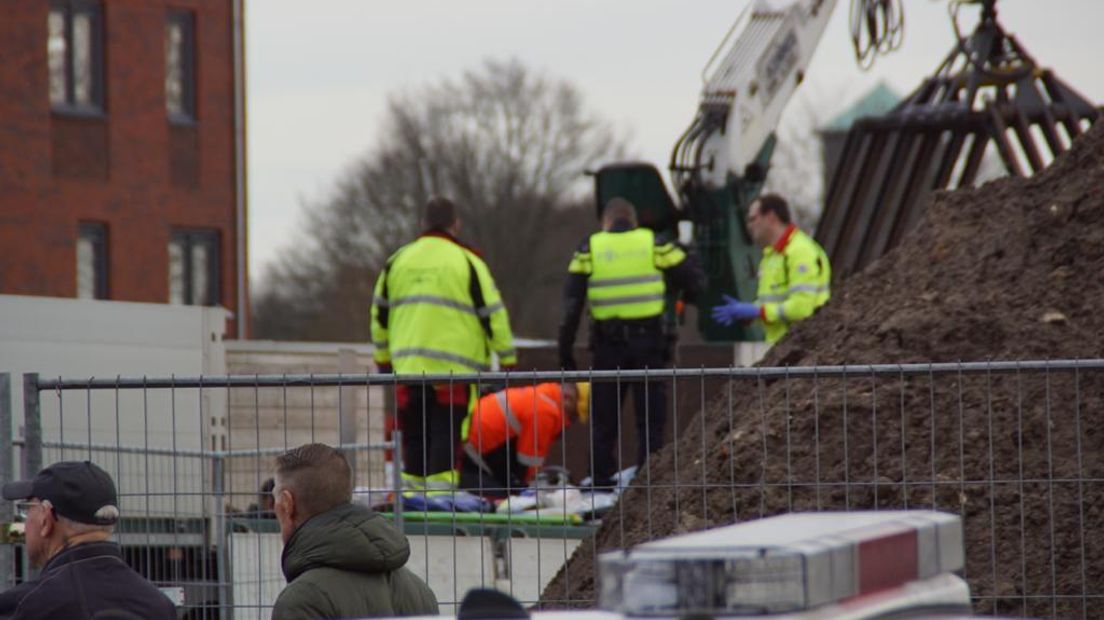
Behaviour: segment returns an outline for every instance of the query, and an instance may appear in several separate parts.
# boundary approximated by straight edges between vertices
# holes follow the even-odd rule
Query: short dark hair
[[[759,195],[758,200],[760,214],[767,212],[774,213],[783,224],[790,224],[792,220],[788,203],[784,198],[777,194],[771,193]]]
[[[424,210],[423,221],[424,227],[428,230],[440,229],[443,230],[451,227],[457,222],[457,211],[455,203],[447,198],[439,196],[433,196],[427,203]]]
[[[612,221],[622,220],[633,224],[637,224],[637,215],[636,210],[632,203],[621,197],[614,197],[607,202],[602,211],[603,218],[608,218]]]
[[[289,451],[276,458],[276,474],[282,486],[291,490],[304,518],[309,518],[350,502],[352,498],[352,473],[348,461],[342,452],[326,444],[314,443],[302,445]]]

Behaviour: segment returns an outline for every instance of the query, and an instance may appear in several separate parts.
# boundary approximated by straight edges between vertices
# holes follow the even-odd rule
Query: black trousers
[[[457,384],[449,386],[409,385],[406,398],[399,401],[399,426],[402,433],[403,473],[423,477],[456,469],[461,452],[460,438],[462,423],[468,412],[469,386]]]
[[[463,457],[460,469],[460,488],[484,497],[501,498],[520,491],[528,486],[523,480],[527,467],[517,462],[516,442],[511,441],[481,456],[484,463],[492,472],[485,471],[467,455]]]
[[[605,485],[613,474],[633,464],[644,466],[649,455],[662,447],[666,422],[667,391],[665,382],[657,379],[644,381],[595,382],[592,388],[592,410],[594,469],[592,473],[594,485]],[[661,368],[667,367],[670,359],[670,344],[657,321],[619,321],[605,325],[596,322],[592,327],[591,349],[593,366],[595,370]],[[619,453],[621,430],[619,413],[625,394],[631,389],[633,393],[637,442],[635,460],[630,460],[630,455]]]

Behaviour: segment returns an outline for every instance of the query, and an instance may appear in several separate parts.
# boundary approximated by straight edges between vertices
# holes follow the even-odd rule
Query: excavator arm
[[[650,164],[635,162],[611,164],[595,173],[598,212],[614,195],[626,198],[637,207],[641,224],[675,238],[680,220],[692,222],[692,248],[697,252],[707,278],[706,294],[697,303],[703,308],[719,302],[722,292],[750,300],[755,296],[758,253],[747,234],[743,221],[748,206],[760,192],[774,146],[774,132],[786,105],[801,82],[837,0],[754,0],[745,8],[702,70],[703,86],[697,113],[674,147],[668,169],[678,199],[672,199],[658,170]],[[709,340],[762,340],[759,327],[739,325],[724,327],[710,321],[707,311],[699,314],[699,330]],[[684,233],[681,240],[691,243]]]
[[[1067,148],[1067,144],[1101,116],[1100,109],[1035,61],[1012,35],[1005,32],[997,20],[996,0],[949,0],[957,44],[936,72],[892,111],[883,117],[861,119],[852,126],[830,184],[816,236],[830,256],[837,279],[855,272],[893,247],[919,220],[932,190],[972,186],[987,151],[994,151],[1011,175],[1026,175],[1040,170]],[[626,197],[637,207],[641,224],[672,236],[688,230],[693,234],[678,236],[696,251],[707,277],[706,291],[696,300],[702,309],[719,303],[723,293],[748,301],[755,299],[759,251],[750,240],[744,222],[747,209],[760,191],[770,165],[776,128],[787,103],[801,82],[837,0],[754,0],[739,17],[702,71],[703,87],[695,118],[673,147],[669,168],[676,198],[671,197],[657,168],[646,163],[623,163],[602,167],[595,176],[598,209],[614,196]],[[850,0],[852,40],[859,65],[868,67],[875,57],[900,46],[903,29],[902,0]],[[763,339],[756,326],[724,327],[710,320],[709,312],[698,312],[699,330],[707,340],[750,341]],[[967,36],[958,29],[958,11],[967,5],[981,9],[977,28]]]

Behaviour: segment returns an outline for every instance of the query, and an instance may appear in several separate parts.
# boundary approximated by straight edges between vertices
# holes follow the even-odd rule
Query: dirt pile
[[[594,544],[583,544],[544,592],[546,606],[593,606],[595,599],[594,554],[667,535],[792,510],[933,507],[962,514],[966,522],[967,576],[979,612],[1056,617],[1104,617],[1104,396],[1104,372],[1036,372],[1003,374],[853,377],[812,380],[733,381],[730,395],[716,400],[637,477],[651,484],[632,488],[597,533]],[[1104,123],[1099,123],[1044,172],[1030,179],[1003,179],[978,188],[939,194],[911,234],[894,250],[836,289],[833,300],[776,346],[761,365],[775,366],[1101,358],[1104,352]]]

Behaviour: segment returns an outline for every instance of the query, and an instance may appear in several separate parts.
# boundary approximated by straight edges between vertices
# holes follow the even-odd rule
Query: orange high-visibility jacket
[[[544,383],[533,386],[511,388],[486,395],[479,400],[472,415],[466,454],[482,468],[487,468],[480,455],[488,454],[503,447],[509,441],[510,448],[516,448],[517,461],[527,469],[524,479],[527,483],[533,479],[544,461],[552,444],[570,423],[562,408],[562,392],[559,383]]]

